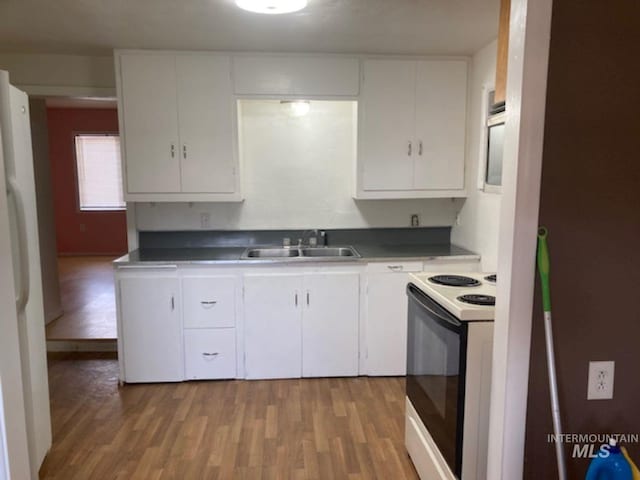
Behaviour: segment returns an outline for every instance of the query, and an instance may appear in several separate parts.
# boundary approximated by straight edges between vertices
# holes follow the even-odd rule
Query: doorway
[[[96,350],[99,341],[104,345],[97,350],[115,348],[116,332],[115,292],[111,261],[127,252],[126,205],[123,199],[117,109],[116,101],[112,98],[41,97],[30,99],[33,152],[37,188],[38,215],[48,350]]]

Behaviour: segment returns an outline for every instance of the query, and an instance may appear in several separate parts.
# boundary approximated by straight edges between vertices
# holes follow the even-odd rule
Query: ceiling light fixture
[[[287,114],[292,117],[300,117],[304,116],[308,114],[310,110],[310,102],[307,100],[282,100],[280,103],[282,108],[285,112]]]
[[[301,10],[307,6],[307,0],[236,0],[236,5],[245,10],[252,12],[266,14],[282,14],[295,12]]]

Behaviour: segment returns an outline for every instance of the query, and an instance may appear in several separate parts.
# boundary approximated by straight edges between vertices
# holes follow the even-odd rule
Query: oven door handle
[[[462,329],[462,323],[450,315],[444,315],[436,311],[433,307],[436,303],[417,287],[410,282],[407,287],[407,293],[423,308],[427,311],[438,324],[454,332],[459,333]]]

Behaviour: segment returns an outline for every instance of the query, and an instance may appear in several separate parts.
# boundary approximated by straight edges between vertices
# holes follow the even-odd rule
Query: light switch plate
[[[615,361],[589,361],[589,368],[588,385],[587,400],[596,400],[613,399]]]

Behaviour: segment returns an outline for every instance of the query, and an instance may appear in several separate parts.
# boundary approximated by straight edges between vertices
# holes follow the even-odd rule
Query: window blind
[[[125,208],[122,187],[122,176],[120,156],[120,140],[118,135],[83,134],[75,136],[79,204],[81,210],[97,211],[112,210],[120,210]]]

